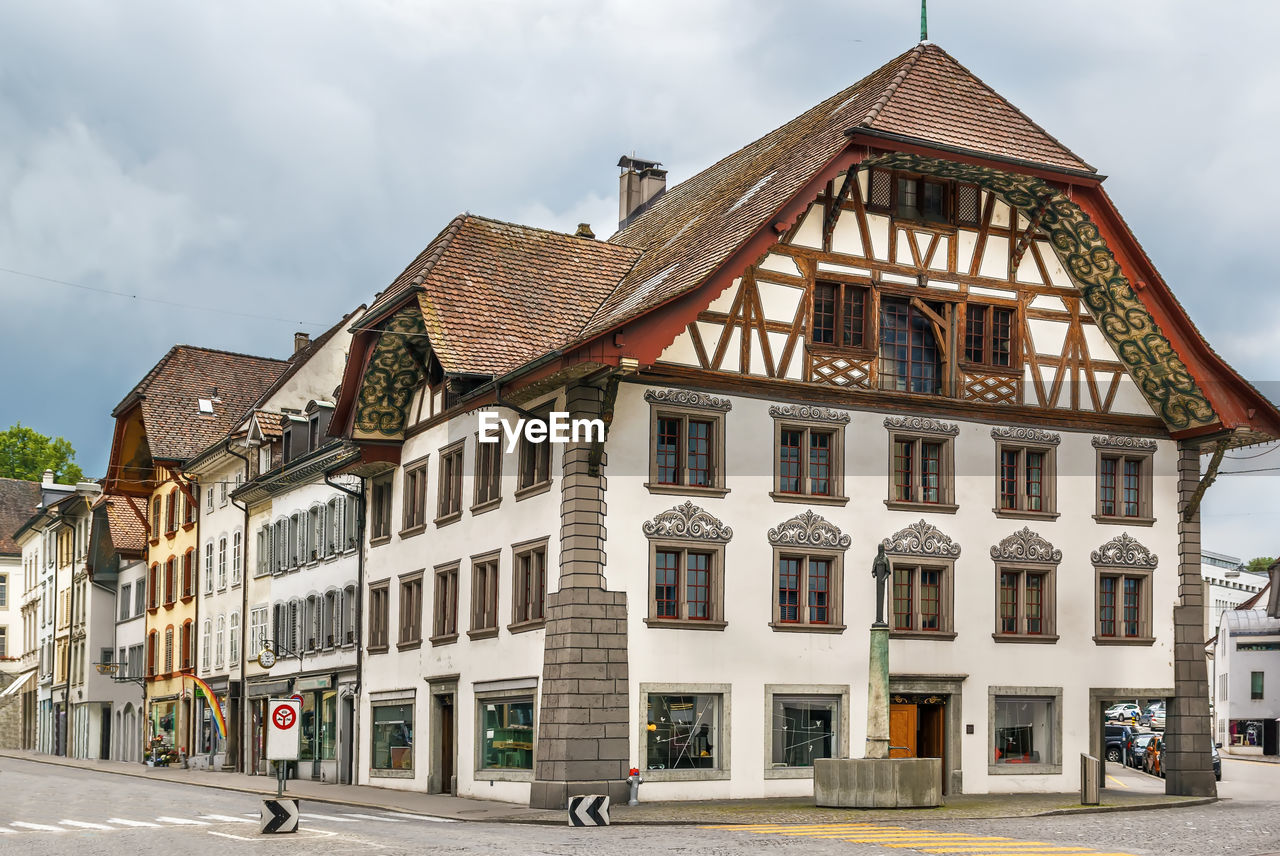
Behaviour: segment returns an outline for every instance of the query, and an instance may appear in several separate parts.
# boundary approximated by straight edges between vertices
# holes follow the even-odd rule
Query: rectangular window
[[[771,763],[773,767],[812,767],[815,759],[836,757],[839,749],[839,698],[830,696],[790,696],[774,695],[772,699],[771,720]]]
[[[479,766],[480,770],[532,770],[534,757],[534,707],[532,698],[505,700],[478,700],[481,737]]]
[[[437,523],[460,514],[462,504],[462,478],[464,443],[460,443],[440,453],[439,488]]]
[[[175,602],[177,583],[177,561],[175,557],[171,557],[165,561],[165,584],[164,601],[166,605],[171,605]]]
[[[268,606],[253,607],[250,612],[250,627],[249,650],[247,654],[252,657],[256,657],[264,648],[268,637]]]
[[[399,645],[404,646],[415,645],[421,643],[422,597],[422,572],[401,578],[399,596]]]
[[[715,490],[723,487],[722,417],[717,414],[666,412],[654,412],[652,426],[653,447],[651,451],[650,488],[685,488]]]
[[[1251,700],[1264,700],[1264,673],[1260,671],[1251,671],[1250,682],[1251,686],[1250,695]]]
[[[389,583],[385,581],[370,587],[369,616],[369,624],[370,628],[369,645],[370,649],[385,650],[389,643]]]
[[[814,286],[813,299],[813,321],[811,340],[814,344],[854,349],[865,349],[867,337],[867,296],[868,290],[867,286],[832,282],[819,282]]]
[[[929,567],[895,563],[892,569],[892,600],[893,610],[891,630],[900,633],[916,633],[946,635],[950,637],[952,624],[949,568]]]
[[[842,430],[817,426],[784,424],[778,423],[775,434],[777,451],[775,493],[787,495],[837,498],[843,494]]]
[[[498,560],[494,558],[472,562],[472,609],[470,633],[482,632],[489,635],[497,630],[498,570]]]
[[[673,544],[656,546],[653,550],[651,560],[651,596],[649,612],[650,622],[695,622],[722,627],[722,604],[723,596],[720,566],[722,555],[719,551],[688,550]]]
[[[1151,455],[1122,455],[1100,454],[1098,458],[1097,503],[1097,516],[1146,521],[1151,519]]]
[[[235,531],[232,537],[231,576],[231,583],[234,587],[240,584],[242,577],[242,539],[241,532]]]
[[[1014,308],[969,304],[966,308],[965,339],[965,360],[971,363],[997,368],[1009,368],[1015,365],[1013,343]]]
[[[136,582],[134,596],[135,594],[135,615],[143,613],[146,607],[145,596],[146,598],[146,586],[141,579]],[[154,574],[155,576],[154,566],[152,566],[151,577],[152,575],[152,587],[154,591]]]
[[[951,506],[953,489],[950,438],[915,437],[891,434],[893,471],[889,504],[903,503]]]
[[[419,464],[406,467],[404,473],[404,482],[402,516],[402,528],[406,530],[415,529],[426,524],[427,463],[423,461]]]
[[[410,702],[404,703],[376,703],[372,703],[371,754],[371,766],[374,771],[413,771],[414,704]]]
[[[432,641],[436,643],[454,640],[457,633],[458,582],[458,565],[446,566],[435,570],[435,579]]]
[[[1059,750],[1061,736],[1058,732],[1057,719],[1058,697],[1002,696],[996,695],[993,699],[992,766],[1009,767],[999,772],[1013,773],[1024,772],[1032,773],[1049,772],[1042,769],[1026,769],[1034,765],[1054,767],[1060,765]]]
[[[218,543],[217,572],[218,590],[225,590],[227,586],[227,539],[223,536]],[[207,566],[206,573],[211,573],[211,568]]]
[[[549,482],[550,478],[551,443],[547,441],[534,443],[522,435],[518,445],[518,490],[531,490]],[[549,419],[549,412],[538,411],[542,419]]]
[[[503,455],[501,443],[483,443],[476,441],[475,495],[473,508],[487,505],[501,499],[501,476]]]
[[[774,627],[780,629],[799,629],[805,627],[839,629],[842,621],[839,572],[840,566],[839,559],[833,555],[796,555],[776,554],[775,559],[776,574],[775,585],[777,594],[774,605]]]
[[[1051,569],[1037,570],[1000,568],[998,572],[999,599],[998,604],[997,637],[1054,637],[1053,585],[1054,577]]]
[[[370,533],[371,541],[383,541],[390,538],[391,532],[392,478],[390,473],[374,478],[370,487]]]
[[[721,743],[719,728],[721,695],[681,695],[649,694],[647,698],[647,724],[645,754],[645,765],[647,770],[720,769]]]
[[[1113,642],[1133,642],[1148,643],[1152,641],[1151,607],[1149,587],[1151,578],[1150,572],[1106,573],[1099,572],[1097,578],[1097,590],[1095,640],[1100,643]]]
[[[127,583],[121,586],[119,596],[119,619],[124,620],[130,618],[130,610],[132,606],[132,585]]]
[[[513,625],[542,621],[545,616],[546,574],[546,546],[539,546],[514,553],[513,608]]]
[[[1020,447],[997,443],[998,467],[998,498],[997,511],[1039,514],[1052,514],[1055,510],[1054,494],[1052,490],[1056,455],[1053,447]]]

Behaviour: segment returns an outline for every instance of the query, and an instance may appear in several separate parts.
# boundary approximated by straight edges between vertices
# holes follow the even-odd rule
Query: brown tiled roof
[[[21,555],[21,550],[14,539],[15,533],[35,514],[37,505],[41,502],[41,488],[38,482],[7,478],[0,478],[0,555],[9,556]]]
[[[254,412],[259,426],[264,437],[271,439],[279,439],[283,434],[283,414],[273,412],[266,410],[259,409]]]
[[[639,254],[636,250],[591,239],[464,214],[454,219],[370,308],[370,318],[415,288],[432,349],[446,371],[498,375],[575,339],[599,303],[613,290]]]
[[[146,530],[142,522],[146,509],[145,502],[140,499],[118,495],[106,496],[106,512],[113,546],[116,551],[142,552],[146,546]],[[136,512],[127,506],[131,503]]]
[[[152,459],[162,461],[184,461],[194,456],[225,435],[249,410],[265,390],[287,366],[286,361],[177,344],[173,347],[116,408],[112,416],[120,416],[136,401],[141,400],[143,422]],[[200,414],[200,398],[212,399],[214,413]]]
[[[700,173],[669,189],[648,211],[610,238],[610,242],[643,249],[640,260],[602,305],[582,333],[585,340],[697,286],[777,212],[819,170],[846,147],[848,131],[864,128],[1052,167],[1093,170],[936,45],[920,44],[889,62],[875,72]]]

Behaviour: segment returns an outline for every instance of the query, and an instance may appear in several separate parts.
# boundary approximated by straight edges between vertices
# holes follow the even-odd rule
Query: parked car
[[[1160,730],[1164,729],[1165,721],[1165,706],[1163,702],[1156,702],[1149,705],[1141,714],[1138,721],[1139,725]]]
[[[1214,744],[1212,751],[1212,766],[1216,781],[1221,781],[1222,777],[1221,757],[1218,751],[1220,744]]]
[[[1149,774],[1164,777],[1163,761],[1164,741],[1163,736],[1157,736],[1148,742],[1145,752],[1143,764],[1143,770]]]
[[[1104,741],[1104,754],[1107,762],[1118,763],[1122,760],[1123,753],[1126,746],[1137,732],[1129,725],[1115,725],[1109,724],[1105,726]]]
[[[1105,714],[1106,721],[1117,721],[1136,722],[1142,712],[1136,703],[1118,703],[1106,709]]]
[[[1133,735],[1127,758],[1128,765],[1136,769],[1142,769],[1147,745],[1157,736],[1154,732],[1137,732]]]

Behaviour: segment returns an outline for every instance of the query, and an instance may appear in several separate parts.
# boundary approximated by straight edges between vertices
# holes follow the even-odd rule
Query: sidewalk
[[[947,805],[935,809],[871,810],[816,808],[811,799],[791,798],[642,803],[638,806],[613,805],[610,809],[612,823],[649,824],[810,824],[857,821],[894,821],[898,822],[1005,818],[1182,807],[1212,803],[1213,799],[1169,796],[1111,787],[1103,790],[1101,806],[1080,806],[1078,794],[953,795],[947,798]],[[565,811],[538,810],[517,804],[395,790],[365,785],[336,785],[290,779],[285,795],[316,803],[327,803],[473,821],[566,824]],[[174,768],[152,768],[134,763],[69,759],[30,752],[5,750],[0,756],[26,761],[269,796],[275,795],[275,781],[267,777]]]

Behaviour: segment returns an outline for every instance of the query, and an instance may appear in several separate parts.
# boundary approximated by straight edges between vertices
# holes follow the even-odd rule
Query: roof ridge
[[[881,111],[888,103],[899,87],[905,80],[926,48],[926,44],[920,43],[907,52],[910,56],[905,60],[902,67],[886,87],[884,91],[874,104],[870,107],[866,115],[859,124],[864,127],[870,127]]]
[[[469,219],[510,227],[527,231],[538,232],[572,240],[590,242],[594,245],[604,245],[614,248],[642,252],[641,248],[632,247],[625,244],[615,243],[608,239],[595,238],[561,231],[545,227],[523,224],[468,212],[464,216]]]
[[[269,357],[222,349],[203,346],[184,344],[180,343],[173,346],[170,351],[179,349],[197,351],[205,353],[217,354],[274,362],[285,363],[289,361],[288,358],[283,359],[275,357]]]

